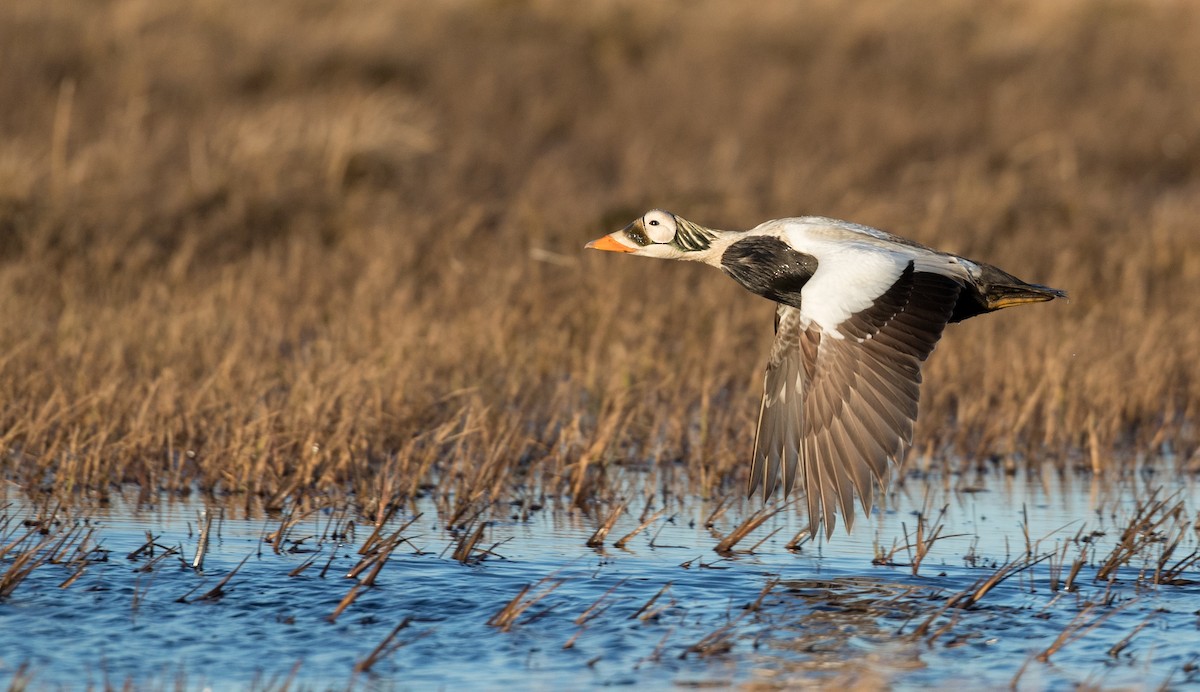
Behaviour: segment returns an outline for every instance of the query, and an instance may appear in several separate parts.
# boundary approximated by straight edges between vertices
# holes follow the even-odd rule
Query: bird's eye
[[[675,238],[676,230],[675,218],[668,212],[660,210],[652,210],[643,217],[643,225],[649,238],[655,243],[662,244],[669,243]]]

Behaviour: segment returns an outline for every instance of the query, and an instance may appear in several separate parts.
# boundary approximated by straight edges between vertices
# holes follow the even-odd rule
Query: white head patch
[[[671,242],[676,236],[677,226],[675,217],[668,212],[656,209],[646,213],[642,219],[644,230],[651,241],[661,244]]]

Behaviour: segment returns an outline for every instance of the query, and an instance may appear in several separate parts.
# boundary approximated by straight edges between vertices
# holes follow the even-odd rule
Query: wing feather
[[[870,513],[876,488],[884,489],[890,462],[898,462],[911,439],[918,406],[922,362],[928,357],[950,318],[960,289],[955,279],[915,270],[911,261],[895,281],[868,306],[837,324],[838,335],[829,335],[800,308],[780,305],[776,318],[776,338],[764,377],[764,392],[750,477],[750,492],[762,487],[765,499],[777,488],[780,473],[785,495],[797,480],[804,485],[810,529],[832,535],[839,512],[850,529],[854,518],[854,492],[858,493],[864,512]]]

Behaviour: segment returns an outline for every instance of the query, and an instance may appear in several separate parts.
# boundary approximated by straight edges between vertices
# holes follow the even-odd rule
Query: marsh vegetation
[[[822,565],[788,507],[742,500],[773,308],[707,268],[584,255],[581,244],[659,206],[717,228],[748,228],[765,219],[814,213],[866,223],[1069,290],[1072,300],[983,318],[949,329],[928,365],[915,442],[891,505],[922,513],[893,522],[885,512],[841,542],[860,551],[844,568],[871,582],[854,597],[904,605],[914,593],[946,609],[903,645],[916,662],[987,603],[988,577],[1068,593],[1081,577],[1161,593],[1191,593],[1200,407],[1200,71],[1200,8],[1181,2],[834,3],[756,2],[752,12],[734,4],[601,2],[164,3],[59,1],[0,5],[0,620],[29,626],[47,589],[86,608],[81,583],[101,573],[137,612],[150,582],[195,585],[215,608],[250,608],[216,583],[249,554],[242,576],[324,584],[331,628],[370,602],[383,627],[330,678],[296,678],[331,685],[403,662],[424,629],[376,588],[400,555],[432,552],[457,589],[506,567],[525,574],[466,611],[512,657],[540,644],[521,623],[555,623],[567,591],[578,628],[616,616],[666,616],[675,571],[708,575],[709,597],[756,604],[741,620],[705,619],[691,650],[635,639],[619,673],[636,679],[670,652],[739,671],[672,664],[650,678],[772,682],[748,673],[746,623],[781,617],[824,587],[784,587]],[[1002,486],[1048,483],[1090,488],[1075,517],[1113,542],[1093,550],[1083,534],[1035,549],[1037,517],[1000,527],[1016,545],[979,556],[943,537],[980,529],[940,522],[930,492],[961,503]],[[570,585],[621,544],[652,555],[682,521],[708,529],[675,536],[693,555],[649,562],[662,570],[626,596],[613,579],[572,593]],[[239,555],[205,562],[196,510],[266,526]],[[135,524],[118,537],[90,524],[118,506],[130,516],[175,503],[174,541],[156,541]],[[1051,668],[1058,632],[1080,634],[1121,601],[1091,589],[1030,660]],[[562,549],[524,564],[503,542],[531,530]],[[19,684],[42,669],[2,656],[0,677]],[[328,561],[354,573],[355,591],[316,575]],[[699,565],[718,560],[742,565],[727,585]],[[1027,508],[1064,519],[1061,497]],[[577,674],[591,659],[562,658],[555,671]],[[296,543],[317,551],[310,566],[291,562]],[[968,567],[939,584],[937,563]],[[1170,669],[1178,681],[1192,664],[1181,653]],[[316,654],[293,646],[286,665]]]

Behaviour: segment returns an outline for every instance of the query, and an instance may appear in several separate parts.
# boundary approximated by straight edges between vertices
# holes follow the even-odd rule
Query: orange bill
[[[585,245],[585,249],[594,249],[606,251],[630,253],[635,252],[635,249],[627,246],[617,241],[610,235],[606,235]]]

